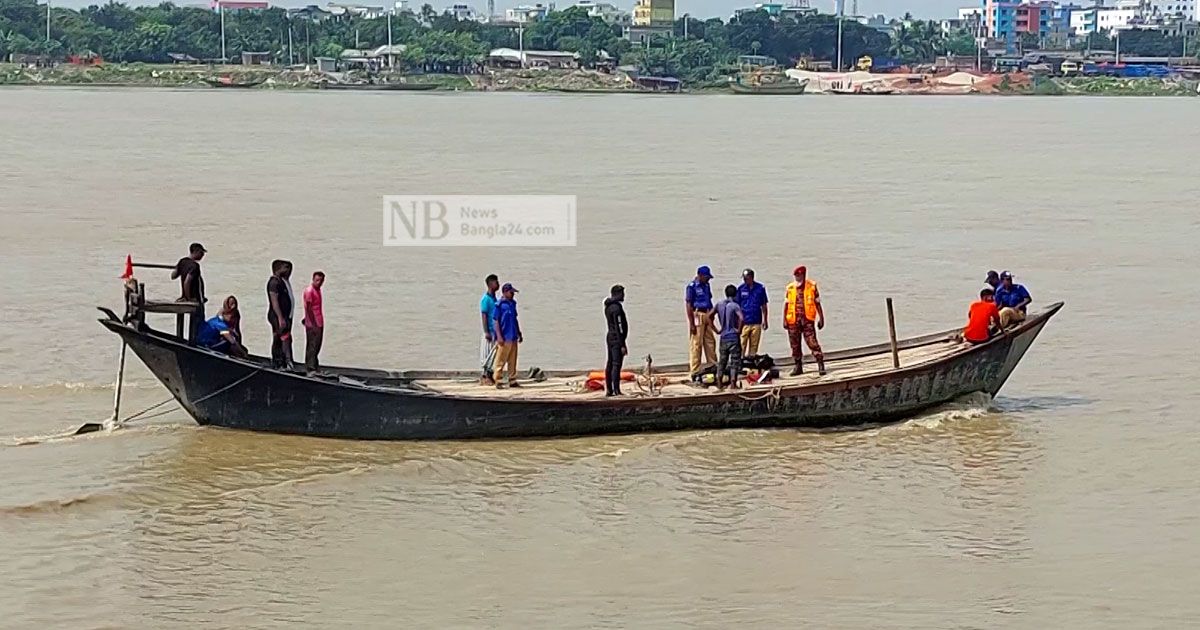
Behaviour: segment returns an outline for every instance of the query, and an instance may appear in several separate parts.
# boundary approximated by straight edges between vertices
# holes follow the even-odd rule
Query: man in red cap
[[[794,281],[787,285],[785,296],[784,313],[784,327],[788,332],[794,366],[791,375],[795,376],[803,373],[802,341],[807,344],[817,363],[820,376],[826,374],[824,355],[817,338],[816,332],[824,327],[825,319],[818,289],[816,283],[807,279],[807,271],[805,266],[799,266],[794,269]]]

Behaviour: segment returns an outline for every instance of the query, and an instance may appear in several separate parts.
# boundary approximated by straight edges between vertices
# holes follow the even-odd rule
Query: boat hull
[[[727,428],[837,428],[880,424],[900,420],[973,393],[996,394],[1060,304],[1030,319],[1008,335],[937,360],[859,378],[783,387],[759,387],[715,395],[582,399],[578,401],[461,397],[420,390],[408,391],[305,377],[193,347],[160,333],[142,332],[113,320],[100,320],[110,330],[118,334],[198,423],[235,429],[338,438],[397,440],[548,437]]]
[[[750,86],[734,81],[729,84],[731,91],[736,94],[759,95],[800,95],[804,93],[807,86],[807,82],[795,83],[797,82],[759,86]]]

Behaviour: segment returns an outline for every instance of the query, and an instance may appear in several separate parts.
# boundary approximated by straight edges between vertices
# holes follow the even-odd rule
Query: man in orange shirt
[[[985,286],[980,293],[980,300],[970,306],[968,323],[963,330],[963,338],[970,343],[984,343],[991,338],[994,323],[994,330],[1001,331],[999,310],[994,301],[995,291],[989,286]]]

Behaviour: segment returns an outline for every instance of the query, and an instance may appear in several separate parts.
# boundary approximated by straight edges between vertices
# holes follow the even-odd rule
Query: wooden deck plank
[[[577,391],[586,380],[586,372],[568,377],[553,377],[540,382],[521,380],[521,387],[516,389],[482,386],[474,379],[422,379],[414,382],[434,392],[458,397],[509,400],[574,401],[605,397],[603,391]],[[812,357],[806,357],[806,373],[795,377],[787,376],[788,367],[781,368],[781,377],[763,385],[746,387],[745,392],[767,391],[780,386],[808,385],[844,381],[893,371],[890,352],[827,362],[827,376],[818,376]],[[963,343],[947,342],[903,350],[899,352],[901,367],[917,365],[938,359],[966,348]],[[681,371],[669,372],[655,372],[655,376],[668,378],[668,383],[655,395],[663,397],[687,397],[720,394],[716,388],[702,388],[685,383],[687,375]],[[622,390],[631,395],[647,395],[632,383],[624,383]],[[640,370],[630,365],[632,371],[640,375]]]

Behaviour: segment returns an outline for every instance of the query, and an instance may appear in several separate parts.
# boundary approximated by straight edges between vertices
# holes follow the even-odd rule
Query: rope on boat
[[[168,409],[158,413],[143,417],[142,415],[165,404],[172,402],[174,399],[173,397],[151,406],[115,424],[115,426],[122,426],[127,423],[139,419],[149,419],[163,416],[176,410]],[[259,368],[227,385],[196,400],[191,404],[199,404],[227,391],[232,388],[245,382],[262,371],[264,367]]]
[[[776,386],[767,391],[763,392],[756,396],[751,396],[743,394],[738,394],[737,397],[743,400],[752,402],[769,398],[768,407],[769,410],[774,410],[781,399],[781,395],[782,387]]]

